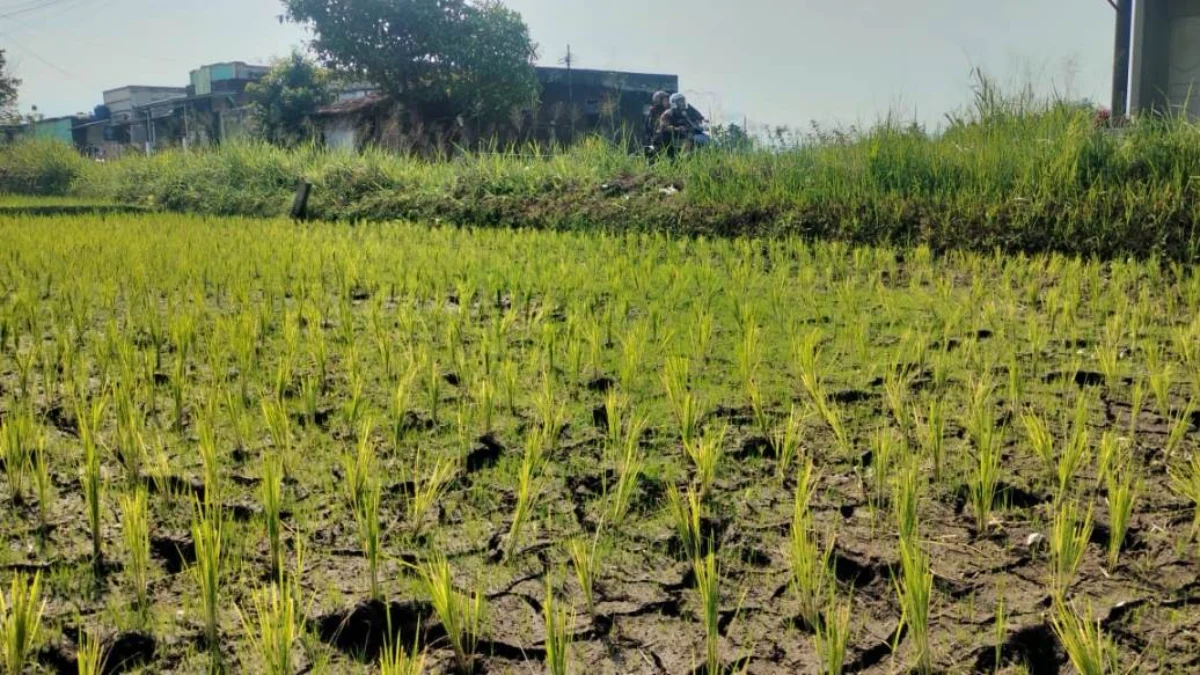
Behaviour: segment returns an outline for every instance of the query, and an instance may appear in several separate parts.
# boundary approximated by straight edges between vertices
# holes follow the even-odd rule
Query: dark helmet
[[[667,104],[669,97],[668,93],[660,90],[654,93],[652,97],[652,101],[654,105],[659,105],[664,106]]]

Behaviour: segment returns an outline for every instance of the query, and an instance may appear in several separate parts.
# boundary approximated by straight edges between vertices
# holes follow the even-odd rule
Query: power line
[[[40,55],[11,37],[11,35],[7,35],[6,39],[21,50],[40,62],[68,78],[86,86],[90,86],[89,83],[67,71],[54,63],[46,59]]]
[[[76,0],[39,0],[32,4],[0,14],[0,18],[6,19],[47,9],[66,3],[74,2]]]

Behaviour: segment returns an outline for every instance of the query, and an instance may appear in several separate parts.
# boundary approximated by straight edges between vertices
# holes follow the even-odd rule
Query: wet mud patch
[[[486,434],[478,439],[476,445],[467,456],[464,462],[465,471],[470,474],[495,466],[499,461],[506,449],[492,434]]]
[[[196,552],[194,543],[190,535],[180,534],[159,534],[151,537],[150,546],[152,557],[160,561],[169,574],[180,574],[186,567],[196,563]]]
[[[446,632],[436,623],[432,609],[427,603],[413,602],[392,602],[388,604],[375,600],[361,602],[346,611],[327,614],[310,621],[310,626],[322,641],[354,659],[364,663],[376,661],[385,644],[395,644],[422,647],[443,638]]]
[[[994,673],[1000,668],[1010,666],[1024,666],[1030,675],[1058,675],[1068,660],[1051,628],[1045,624],[1023,626],[1009,634],[1002,644],[982,648],[977,651],[973,668],[975,673]]]
[[[1080,387],[1099,387],[1104,385],[1106,381],[1105,375],[1097,372],[1080,370],[1075,372],[1065,371],[1053,371],[1043,376],[1043,382],[1047,384],[1057,383],[1066,380],[1070,380]]]

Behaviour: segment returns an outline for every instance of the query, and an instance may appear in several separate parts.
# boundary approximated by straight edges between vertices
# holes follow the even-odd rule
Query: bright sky
[[[869,123],[892,110],[936,124],[944,113],[969,102],[971,66],[979,65],[1007,83],[1028,83],[1105,103],[1110,95],[1114,13],[1105,0],[615,0],[508,0],[508,5],[522,13],[541,48],[543,64],[553,65],[571,45],[579,67],[677,73],[695,105],[724,119],[805,127],[813,119],[825,124]],[[47,116],[87,111],[100,102],[102,90],[129,84],[184,86],[189,70],[206,63],[233,60],[263,62],[303,42],[304,31],[277,21],[282,8],[278,0],[0,0],[0,46],[25,82],[20,94],[23,111],[35,104]]]

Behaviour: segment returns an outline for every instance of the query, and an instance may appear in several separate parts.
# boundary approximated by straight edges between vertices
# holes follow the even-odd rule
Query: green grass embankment
[[[0,149],[0,190],[28,194],[64,194],[171,210],[223,215],[278,215],[286,212],[299,177],[314,183],[312,216],[338,220],[410,219],[475,226],[668,231],[684,235],[755,236],[794,234],[860,243],[891,243],[1012,252],[1054,251],[1096,257],[1154,256],[1192,262],[1200,256],[1200,202],[1194,177],[1200,176],[1200,129],[1183,121],[1143,120],[1119,131],[1097,129],[1089,112],[1064,106],[1046,106],[1034,112],[981,114],[934,136],[888,122],[852,136],[832,136],[781,151],[709,152],[675,162],[650,163],[596,140],[554,154],[508,153],[466,155],[446,161],[432,161],[374,150],[355,155],[312,149],[285,150],[260,144],[230,145],[204,152],[171,152],[98,164],[40,142]]]

